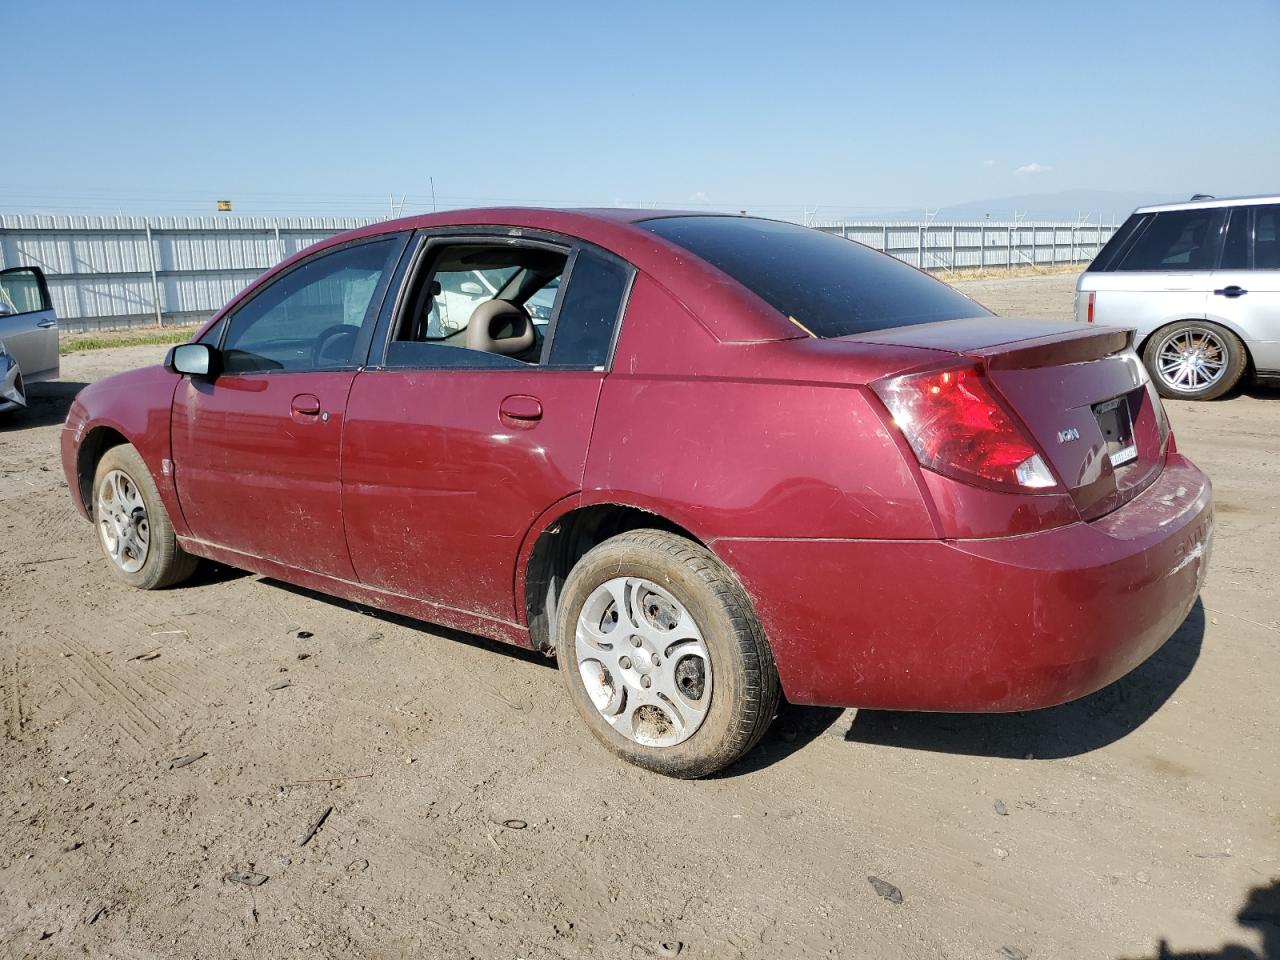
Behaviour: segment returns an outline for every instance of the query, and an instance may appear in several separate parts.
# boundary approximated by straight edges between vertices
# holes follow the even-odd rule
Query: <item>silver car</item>
[[[1248,373],[1260,380],[1280,380],[1280,195],[1225,199],[1206,199],[1138,208],[1119,229],[1076,283],[1075,314],[1076,321],[1137,328],[1136,344],[1160,393],[1165,397],[1208,400],[1226,394]]]
[[[36,267],[18,267],[0,271],[0,409],[0,412],[21,405],[27,384],[57,379],[59,375],[58,321],[52,308],[45,276]]]

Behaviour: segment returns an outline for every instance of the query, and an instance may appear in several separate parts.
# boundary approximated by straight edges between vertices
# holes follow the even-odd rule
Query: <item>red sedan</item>
[[[1188,614],[1204,579],[1213,525],[1210,481],[1177,449],[1158,398],[1125,330],[997,318],[941,282],[859,244],[790,224],[745,217],[629,211],[495,209],[408,218],[331,238],[263,275],[159,366],[108,378],[82,391],[61,436],[64,466],[76,506],[91,522],[117,576],[144,590],[180,583],[204,557],[366,604],[555,654],[574,704],[596,736],[623,758],[669,775],[704,776],[737,759],[763,735],[783,694],[794,703],[941,711],[1014,711],[1063,703],[1113,682],[1155,652]]]

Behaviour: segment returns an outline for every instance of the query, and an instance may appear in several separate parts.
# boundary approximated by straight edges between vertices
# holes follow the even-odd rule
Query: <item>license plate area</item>
[[[1138,458],[1138,451],[1134,436],[1134,428],[1132,408],[1129,395],[1122,396],[1094,405],[1093,410],[1106,444],[1106,452],[1113,468],[1119,467]]]

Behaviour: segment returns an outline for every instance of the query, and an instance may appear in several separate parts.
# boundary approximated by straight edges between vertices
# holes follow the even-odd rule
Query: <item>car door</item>
[[[1140,339],[1165,324],[1179,320],[1204,318],[1212,282],[1212,272],[1217,262],[1224,214],[1220,208],[1194,208],[1184,210],[1162,211],[1153,214],[1129,242],[1126,249],[1096,280],[1095,318],[1101,324],[1137,327]]]
[[[52,307],[43,271],[35,267],[18,267],[0,271],[0,341],[14,358],[25,381],[29,383],[57,378],[59,371],[58,322]]]
[[[1280,371],[1280,203],[1231,208],[1219,270],[1214,271],[1208,317],[1237,330],[1246,341],[1256,369],[1266,372]]]
[[[519,290],[519,273],[504,277],[501,266],[484,271],[501,289],[495,299],[511,298],[521,306],[559,282],[552,318],[536,354],[522,359],[460,346],[457,309],[447,328],[430,337],[435,308],[420,291],[446,289],[454,278],[439,267],[462,244],[475,246],[471,259],[484,260],[484,236],[427,238],[400,305],[389,312],[369,365],[356,376],[349,400],[343,446],[343,506],[347,539],[357,576],[368,586],[509,622],[519,619],[513,601],[515,568],[522,541],[536,519],[557,502],[580,491],[597,403],[633,268],[601,251],[566,242],[520,241],[525,248],[564,258],[564,268],[553,277],[544,271],[533,290]],[[508,236],[495,255],[520,257]]]
[[[394,266],[408,239],[403,233],[349,244],[305,259],[257,291],[205,335],[219,346],[220,373],[212,379],[184,377],[174,393],[171,422],[172,456],[175,484],[185,521],[195,539],[312,572],[351,580],[353,572],[342,533],[339,475],[342,430],[348,392],[367,345]]]

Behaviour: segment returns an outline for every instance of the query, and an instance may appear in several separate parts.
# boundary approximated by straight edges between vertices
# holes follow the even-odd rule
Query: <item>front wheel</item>
[[[133,445],[126,444],[110,448],[98,463],[93,486],[92,511],[100,545],[116,576],[133,586],[142,589],[156,589],[172,585],[189,578],[196,569],[199,560],[182,550],[149,470]]]
[[[1208,321],[1180,321],[1157,330],[1148,341],[1143,351],[1143,360],[1161,396],[1174,399],[1201,400],[1215,399],[1229,392],[1243,376],[1247,362],[1245,348],[1239,338],[1228,329]]]
[[[567,577],[557,619],[557,652],[560,668],[576,707],[597,738],[624,760],[666,775],[687,778],[707,776],[735,761],[758,742],[775,715],[781,691],[770,650],[746,594],[733,576],[710,551],[693,542],[662,530],[636,530],[611,538],[586,553]]]

